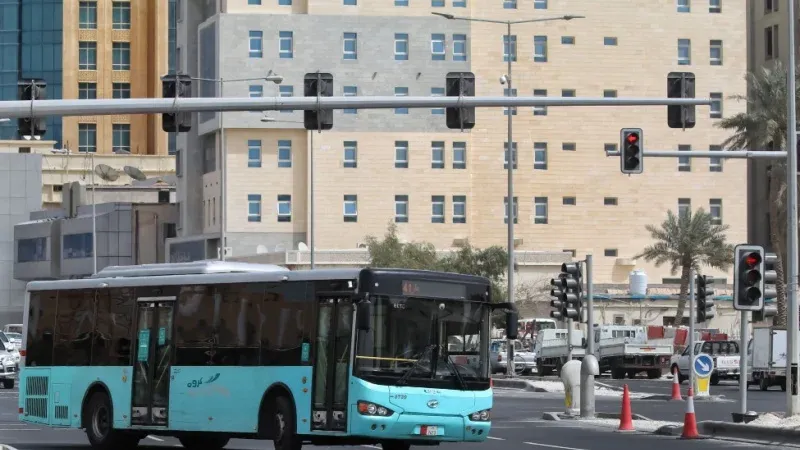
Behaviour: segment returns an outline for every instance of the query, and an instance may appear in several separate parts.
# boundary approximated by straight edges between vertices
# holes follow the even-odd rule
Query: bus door
[[[317,300],[319,305],[316,345],[316,360],[314,366],[314,393],[312,430],[325,431],[347,431],[347,402],[349,367],[351,352],[353,319],[354,313],[352,298],[343,294],[342,296],[319,296]]]
[[[131,421],[133,425],[168,426],[170,368],[173,355],[173,317],[176,297],[171,296],[137,298],[137,318],[135,358],[133,372]]]

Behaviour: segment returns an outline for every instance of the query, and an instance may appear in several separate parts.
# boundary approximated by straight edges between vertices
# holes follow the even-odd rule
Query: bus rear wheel
[[[229,438],[222,436],[185,436],[179,437],[179,441],[184,448],[192,450],[219,450],[224,448],[229,442]]]
[[[137,447],[140,440],[140,436],[113,429],[113,410],[111,402],[108,396],[102,392],[96,392],[91,397],[84,407],[83,413],[83,422],[89,442],[93,448],[101,450],[112,450],[131,449]]]
[[[284,396],[278,396],[275,400],[274,419],[274,432],[273,443],[275,450],[300,450],[302,447],[302,440],[296,435],[295,417],[294,410],[289,399]]]

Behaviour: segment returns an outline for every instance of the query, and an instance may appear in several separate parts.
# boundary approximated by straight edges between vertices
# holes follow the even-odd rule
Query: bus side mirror
[[[372,313],[373,313],[373,303],[365,301],[357,304],[357,313],[356,315],[357,329],[361,331],[369,331],[370,329]]]
[[[518,335],[518,313],[515,311],[508,311],[506,314],[506,335],[507,339],[517,339]]]

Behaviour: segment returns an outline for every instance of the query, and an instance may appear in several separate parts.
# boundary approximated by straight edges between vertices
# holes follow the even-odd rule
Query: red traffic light
[[[752,253],[747,254],[744,259],[744,263],[750,268],[754,268],[756,266],[761,263],[762,259],[760,254],[756,252],[752,252]]]
[[[636,133],[629,133],[626,137],[626,141],[630,144],[634,144],[638,142],[639,138],[638,134]]]

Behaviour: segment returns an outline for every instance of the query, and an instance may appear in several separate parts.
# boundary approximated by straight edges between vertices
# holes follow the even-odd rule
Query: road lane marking
[[[164,439],[159,438],[149,435],[145,437],[146,438],[160,442],[164,442]]]
[[[560,449],[567,450],[585,450],[587,449],[582,449],[571,447],[562,446],[530,442],[524,442],[524,444],[535,446],[543,447]]]
[[[382,447],[374,445],[362,445],[362,447],[364,447],[369,448],[382,450]]]
[[[487,436],[487,439],[496,440],[502,441],[506,439],[503,438],[489,436]]]

